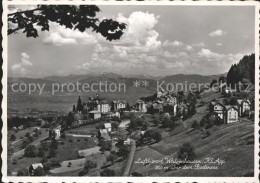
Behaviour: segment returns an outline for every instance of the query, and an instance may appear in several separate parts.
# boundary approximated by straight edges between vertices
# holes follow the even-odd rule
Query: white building
[[[139,112],[147,112],[146,103],[145,102],[141,100],[137,100],[136,107]]]
[[[49,137],[50,139],[54,139],[58,140],[60,138],[61,134],[61,126],[60,125],[56,127],[49,130]]]
[[[239,114],[237,106],[225,106],[226,108],[226,114],[227,112],[226,117],[226,123],[231,123],[238,122],[238,118]]]
[[[250,105],[251,105],[250,101],[249,100],[245,100],[239,99],[238,101],[237,99],[237,104],[239,112],[239,116],[242,116],[246,111],[250,111],[251,109]]]
[[[126,107],[126,101],[124,100],[114,100],[112,101],[113,109],[114,110],[118,110],[127,108]]]
[[[105,130],[106,128],[108,132],[111,132],[112,128],[111,123],[104,123]]]

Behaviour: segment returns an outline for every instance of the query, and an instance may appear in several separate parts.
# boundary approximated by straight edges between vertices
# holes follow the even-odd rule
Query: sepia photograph
[[[197,5],[166,3],[123,3],[71,2],[67,4],[54,4],[49,2],[19,3],[5,1],[5,28],[2,34],[5,38],[2,46],[5,54],[3,68],[4,73],[2,83],[4,88],[2,105],[3,113],[2,146],[5,152],[1,157],[5,164],[6,180],[19,180],[19,177],[28,177],[24,181],[36,176],[41,177],[48,182],[49,178],[59,177],[59,182],[84,177],[151,177],[180,178],[193,177],[195,182],[199,177],[217,180],[242,180],[257,181],[259,172],[258,142],[259,102],[259,40],[258,36],[259,6],[253,2],[239,4]]]

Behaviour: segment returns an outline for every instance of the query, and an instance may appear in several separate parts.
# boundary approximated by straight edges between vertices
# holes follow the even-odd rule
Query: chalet
[[[249,100],[245,100],[239,99],[238,101],[237,99],[237,103],[239,114],[239,116],[242,116],[246,112],[251,110],[251,105],[250,107],[251,104]]]
[[[51,128],[49,131],[49,137],[50,139],[54,139],[58,140],[60,138],[61,132],[61,125],[58,126],[54,128]]]
[[[92,110],[94,111],[90,111],[89,114],[90,118],[94,119],[98,119],[101,118],[101,112],[97,110]]]
[[[34,175],[35,168],[36,169],[39,167],[43,168],[43,167],[42,163],[34,163],[33,165],[32,163],[28,170],[30,175],[32,175],[30,176]]]
[[[211,102],[211,111],[213,112],[223,120],[224,119],[225,111],[225,106],[220,102]]]
[[[108,132],[111,132],[112,128],[111,123],[104,123],[104,128],[107,129]]]
[[[112,108],[114,111],[119,110],[126,109],[126,101],[124,100],[113,100],[112,103]]]
[[[140,112],[145,112],[146,113],[147,112],[146,103],[142,100],[137,100],[136,105],[136,109]]]
[[[226,110],[226,118],[225,122],[227,123],[231,123],[238,122],[238,118],[239,112],[237,106],[225,106]]]

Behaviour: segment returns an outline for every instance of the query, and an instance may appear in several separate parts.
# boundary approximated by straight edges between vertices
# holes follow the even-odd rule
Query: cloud
[[[80,44],[84,45],[89,44],[96,44],[97,42],[97,38],[91,33],[86,32],[88,31],[82,32],[81,32],[77,30],[73,30],[65,27],[66,26],[61,26],[56,23],[50,23],[50,29],[53,30],[49,32],[45,32],[43,39],[43,42],[47,44],[59,46],[66,45],[71,45]]]
[[[26,53],[21,53],[21,64],[25,66],[32,66],[32,64],[29,60],[30,58],[28,54]]]
[[[162,45],[165,47],[178,47],[183,45],[183,43],[179,41],[175,40],[176,41],[171,42],[167,40],[165,41],[164,41]]]
[[[214,37],[219,37],[224,35],[225,34],[227,33],[225,32],[220,29],[217,30],[210,33],[209,32],[209,36],[213,38]]]
[[[217,59],[222,57],[222,55],[217,53],[215,53],[208,49],[203,48],[199,51],[201,52],[198,52],[198,55],[202,57],[206,58],[210,61],[213,59]]]
[[[24,68],[27,66],[31,66],[34,65],[30,62],[29,58],[30,60],[30,56],[26,53],[25,52],[21,53],[21,55],[20,62],[11,66],[11,70],[17,74],[26,74],[27,72],[28,71]]]
[[[206,46],[204,42],[200,42],[198,43],[193,43],[192,46],[197,47],[205,47]]]
[[[217,46],[222,46],[224,44],[220,43],[216,43]]]

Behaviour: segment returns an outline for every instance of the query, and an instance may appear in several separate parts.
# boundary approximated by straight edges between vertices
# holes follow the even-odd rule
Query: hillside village
[[[164,155],[176,157],[180,159],[188,159],[192,160],[196,157],[205,157],[196,150],[196,144],[200,142],[205,142],[230,126],[234,129],[234,139],[252,155],[253,149],[250,145],[254,144],[253,132],[254,118],[254,88],[252,82],[250,90],[244,91],[237,90],[229,84],[224,76],[213,81],[210,88],[204,88],[200,91],[190,91],[186,93],[182,91],[171,92],[167,91],[159,91],[150,96],[138,98],[131,107],[126,99],[109,100],[101,96],[89,97],[87,101],[82,101],[79,95],[77,104],[72,106],[72,110],[68,115],[58,118],[54,118],[49,122],[39,118],[39,125],[27,128],[24,124],[9,129],[9,148],[8,152],[9,174],[15,176],[40,176],[44,175],[51,176],[59,176],[63,175],[78,176],[150,176],[154,170],[149,163],[137,166],[133,162],[151,151],[157,151]],[[176,173],[170,171],[160,173],[164,176]],[[244,175],[253,173],[243,171],[239,172]],[[168,144],[170,138],[174,138],[174,143]],[[226,140],[232,139],[232,133]],[[202,146],[210,152],[212,149]],[[190,152],[185,152],[188,148]],[[197,139],[196,142],[191,139]]]

